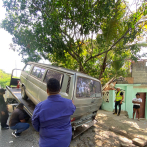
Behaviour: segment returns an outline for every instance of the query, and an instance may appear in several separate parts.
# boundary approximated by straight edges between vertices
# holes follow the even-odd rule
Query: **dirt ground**
[[[147,140],[147,120],[143,119],[142,118],[139,122],[137,119],[129,119],[123,112],[120,116],[114,115],[111,112],[100,110],[97,115],[96,119],[97,121],[95,125],[89,129],[84,133],[78,137],[73,140],[70,145],[70,147],[100,147],[98,146],[107,147],[115,147],[113,146],[119,147],[142,146],[146,146]]]
[[[114,115],[110,112],[99,110],[97,114],[96,121],[95,125],[82,134],[71,141],[70,146],[71,147],[127,147],[142,146],[146,146],[147,136],[147,120],[143,119],[142,118],[139,122],[136,118],[135,120],[127,118],[126,114],[122,112],[120,116]],[[39,133],[36,132],[33,127],[30,120],[30,127],[28,130],[24,131],[21,137],[19,138],[15,138],[15,137],[11,135],[12,131],[11,129],[5,130],[1,130],[0,128],[0,147],[39,147],[38,143],[39,139]]]

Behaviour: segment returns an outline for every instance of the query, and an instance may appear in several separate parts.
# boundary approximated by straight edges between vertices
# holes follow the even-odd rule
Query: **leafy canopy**
[[[41,0],[43,1],[35,0],[2,0],[7,11],[6,16],[1,25],[3,28],[13,35],[13,48],[17,50],[22,56],[23,62],[32,61],[39,61],[42,57],[49,60],[56,65],[78,70],[100,79],[104,76],[106,68],[112,69],[112,67],[116,69],[115,72],[120,69],[116,66],[122,66],[126,58],[130,58],[135,59],[137,53],[140,49],[135,41],[136,37],[140,36],[147,23],[140,20],[147,15],[147,6],[145,2],[140,6],[136,12],[130,12],[125,1],[123,0],[119,0],[116,2],[113,0],[74,0]],[[120,60],[124,60],[120,63],[118,61]]]

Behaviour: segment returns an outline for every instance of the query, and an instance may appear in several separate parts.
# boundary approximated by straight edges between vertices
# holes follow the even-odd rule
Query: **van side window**
[[[32,73],[32,75],[40,79],[41,79],[45,71],[45,69],[38,67],[34,67]]]
[[[47,83],[47,82],[50,78],[54,78],[56,79],[60,82],[60,86],[62,84],[61,81],[62,83],[63,74],[60,73],[55,71],[49,70],[48,70],[44,79],[44,82]]]
[[[77,80],[76,93],[76,97],[79,98],[84,98],[88,97],[86,98],[95,97],[99,97],[99,95],[101,92],[101,85],[99,81],[97,81],[90,79],[82,77],[78,77]]]
[[[23,70],[24,71],[28,73],[29,73],[30,69],[31,69],[31,65],[27,64]]]

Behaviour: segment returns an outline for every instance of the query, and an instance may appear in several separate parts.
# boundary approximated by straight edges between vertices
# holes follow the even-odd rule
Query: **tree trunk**
[[[82,63],[79,63],[79,72],[84,73],[85,73],[83,68]]]

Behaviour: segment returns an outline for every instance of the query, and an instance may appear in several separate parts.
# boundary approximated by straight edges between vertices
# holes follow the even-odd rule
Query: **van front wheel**
[[[21,88],[21,95],[23,99],[27,100],[28,98],[25,91],[25,87],[23,85]]]

